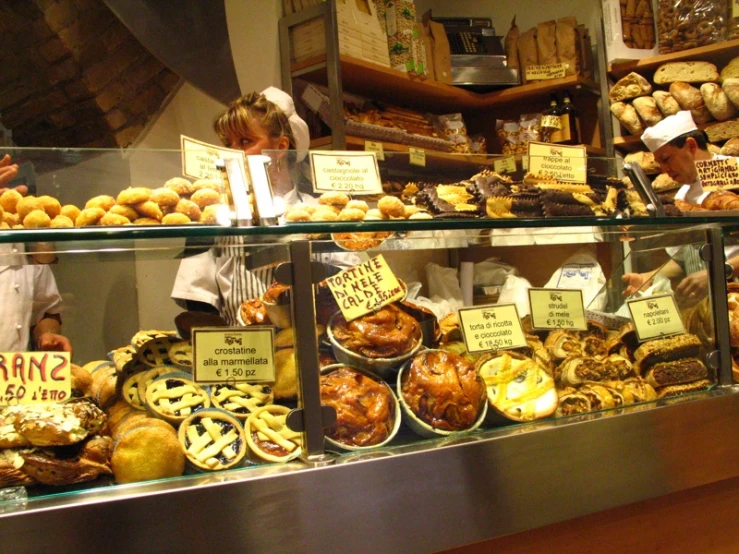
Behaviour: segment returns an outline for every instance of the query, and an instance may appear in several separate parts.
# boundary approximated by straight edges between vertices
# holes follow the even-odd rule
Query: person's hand
[[[699,301],[708,294],[709,281],[707,270],[702,270],[685,277],[678,285],[675,290],[677,296],[681,303],[692,305]]]
[[[0,189],[0,193],[4,191],[6,185],[18,175],[18,166],[11,163],[11,158],[9,154],[6,154],[0,161],[0,187],[4,188]]]
[[[37,348],[42,351],[56,351],[71,352],[73,351],[71,343],[67,337],[60,334],[49,332],[44,332],[38,337]]]
[[[648,277],[643,274],[637,273],[626,273],[621,278],[626,286],[623,292],[623,297],[629,297],[636,293],[639,290],[646,286],[649,280]]]

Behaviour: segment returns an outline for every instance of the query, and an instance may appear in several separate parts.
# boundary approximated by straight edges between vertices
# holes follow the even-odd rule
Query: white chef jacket
[[[2,304],[0,322],[0,352],[27,351],[30,347],[30,330],[47,314],[57,314],[62,301],[53,275],[48,265],[29,263],[24,265],[25,258],[22,245],[14,244],[0,244],[0,263],[9,265],[0,265],[0,297]]]

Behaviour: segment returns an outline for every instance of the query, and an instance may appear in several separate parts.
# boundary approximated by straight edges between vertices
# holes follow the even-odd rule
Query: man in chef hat
[[[694,162],[698,161],[727,158],[724,156],[712,154],[708,149],[708,144],[705,133],[697,128],[690,111],[681,111],[676,114],[666,117],[654,126],[650,127],[642,134],[641,139],[653,154],[663,173],[667,173],[673,180],[682,185],[675,196],[675,200],[683,200],[691,204],[700,205],[709,192],[704,190]],[[708,273],[696,249],[686,245],[682,248],[666,248],[668,254],[673,258],[657,270],[644,273],[627,273],[621,277],[626,285],[624,295],[629,296],[651,284],[657,274],[672,279],[685,276],[675,289],[679,299],[688,300],[688,304],[692,304],[706,295],[708,290]],[[731,246],[726,248],[725,254],[736,275],[739,268],[739,247]]]

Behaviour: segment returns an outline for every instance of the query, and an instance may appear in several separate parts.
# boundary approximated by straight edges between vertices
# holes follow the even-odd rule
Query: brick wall
[[[18,146],[95,147],[127,147],[135,140],[151,117],[160,109],[165,98],[178,84],[180,78],[147,52],[117,19],[101,0],[4,0],[0,5],[0,123],[13,132],[13,140]]]

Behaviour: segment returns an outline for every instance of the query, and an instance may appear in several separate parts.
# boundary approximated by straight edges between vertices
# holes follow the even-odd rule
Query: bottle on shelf
[[[544,111],[541,122],[542,136],[544,142],[553,143],[561,142],[561,132],[562,126],[560,109],[558,105],[558,99],[556,94],[552,94],[550,101],[550,107]]]
[[[562,139],[559,143],[566,144],[581,144],[579,121],[577,111],[571,100],[570,94],[566,91],[563,98],[563,104],[561,108],[562,132]]]

